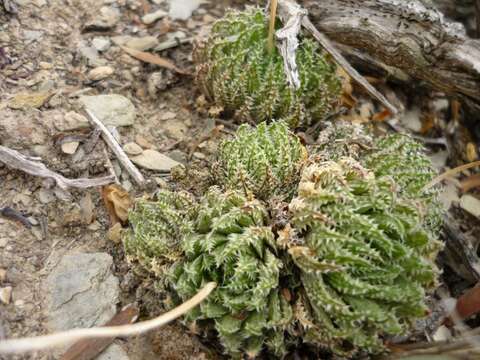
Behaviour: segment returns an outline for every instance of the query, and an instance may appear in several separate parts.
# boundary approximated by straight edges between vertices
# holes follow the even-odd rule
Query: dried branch
[[[111,133],[106,127],[89,109],[85,109],[85,110],[89,116],[89,120],[92,124],[94,128],[100,129],[102,133],[102,137],[107,144],[117,157],[119,161],[122,165],[132,177],[137,184],[141,186],[145,183],[145,179],[140,172],[130,160],[121,147],[115,139]]]
[[[283,28],[277,31],[276,37],[280,42],[279,49],[284,61],[284,66],[288,81],[291,86],[298,89],[301,85],[296,60],[296,51],[299,44],[298,37],[301,27],[302,18],[308,14],[305,10],[295,3],[290,1],[279,0],[279,16],[285,24]]]
[[[274,46],[274,33],[276,20],[277,10],[278,1],[276,0],[272,0],[270,3],[270,17],[269,22],[268,43],[268,48],[269,54],[272,54],[275,47]]]
[[[300,24],[314,36],[314,37],[344,70],[373,97],[379,101],[394,115],[399,111],[361,75],[357,72],[332,44],[325,35],[319,32],[306,15],[308,13],[292,0],[279,0],[279,4],[280,9],[279,14],[286,25],[284,28],[277,32],[277,37],[283,42],[280,47],[282,55],[284,59],[288,79],[298,79],[298,73],[295,61],[295,51],[298,44],[297,36],[300,29]],[[292,84],[296,84],[294,80]]]
[[[467,38],[463,25],[446,20],[434,6],[428,5],[426,1],[414,0],[384,0],[380,1],[372,0],[355,1],[347,0],[299,0],[300,4],[308,9],[313,24],[331,40],[354,49],[377,62],[400,71],[432,88],[451,95],[460,96],[465,100],[472,99],[478,106],[480,103],[480,40]]]
[[[462,165],[452,169],[450,169],[445,172],[434,179],[424,187],[423,191],[427,190],[446,179],[455,175],[463,171],[471,168],[480,166],[480,161],[476,161],[474,162]]]
[[[74,329],[49,335],[27,338],[13,339],[0,341],[0,354],[9,354],[30,352],[35,351],[52,348],[83,339],[124,337],[142,334],[162,326],[181,316],[202,302],[216,287],[216,283],[210,282],[203,287],[196,295],[179,306],[168,312],[156,318],[135,324],[109,327],[101,327],[82,329]]]
[[[34,176],[54,179],[59,187],[65,190],[71,187],[78,188],[86,188],[106,185],[112,183],[115,179],[111,176],[93,179],[82,178],[78,179],[69,179],[48,169],[44,164],[36,160],[34,160],[12,149],[0,145],[0,162],[5,163],[8,167],[22,171]]]

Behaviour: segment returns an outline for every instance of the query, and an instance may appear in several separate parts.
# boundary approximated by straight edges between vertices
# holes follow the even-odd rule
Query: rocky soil
[[[228,6],[240,6],[240,1],[164,0],[2,0],[0,4],[0,144],[41,160],[49,168],[69,178],[98,177],[114,174],[123,188],[134,197],[151,194],[160,188],[168,186],[171,168],[181,163],[197,162],[202,165],[215,151],[217,140],[234,128],[211,119],[217,109],[208,107],[194,86],[192,76],[138,60],[124,51],[122,46],[152,53],[167,59],[183,72],[192,73],[191,53],[193,39],[206,31]],[[125,305],[133,303],[141,310],[141,316],[153,316],[161,312],[148,290],[148,285],[139,281],[124,259],[121,245],[114,236],[109,236],[110,220],[99,189],[63,191],[51,181],[9,169],[0,162],[0,209],[11,209],[28,221],[12,221],[12,216],[0,216],[0,338],[30,336],[76,327],[104,324]],[[454,152],[444,146],[451,115],[448,101],[440,94],[419,94],[420,104],[409,104],[404,94],[381,83],[381,89],[395,102],[404,104],[404,114],[393,126],[413,133],[422,138],[442,138],[440,143],[428,141],[433,159],[440,170],[451,164],[477,160],[478,146],[459,124],[455,122],[455,133],[467,134]],[[192,333],[177,323],[146,336],[116,341],[98,359],[195,359],[212,358],[211,354]],[[112,130],[124,150],[147,178],[147,184],[141,189],[120,165],[116,158],[89,125],[83,107],[90,110]],[[461,194],[456,183],[450,181],[443,196],[446,208],[456,207],[461,216],[478,223],[480,202],[475,194]],[[343,117],[353,121],[378,121],[380,112],[364,94],[358,94],[355,104]],[[57,359],[63,348],[51,353],[40,353],[16,358],[35,359]],[[456,274],[460,293],[473,282]],[[426,115],[435,117],[433,125],[427,123]]]

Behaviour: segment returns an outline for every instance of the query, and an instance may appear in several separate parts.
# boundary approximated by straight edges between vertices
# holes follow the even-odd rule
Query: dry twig
[[[138,185],[143,186],[145,179],[140,172],[130,160],[121,147],[115,139],[111,133],[106,127],[89,109],[85,109],[85,110],[89,116],[89,120],[92,124],[94,128],[100,129],[102,133],[102,137],[107,144],[117,157],[119,161],[122,165],[132,177]]]
[[[60,360],[92,360],[113,342],[114,338],[101,338],[99,339],[88,339],[79,341],[70,347],[65,353]],[[105,326],[116,326],[134,323],[138,317],[138,309],[131,305],[128,305],[112,318]]]
[[[144,62],[145,62],[160,66],[176,72],[183,75],[191,75],[190,73],[184,70],[179,68],[174,64],[168,60],[156,55],[146,52],[141,51],[123,46],[120,46],[120,48],[133,57]]]
[[[449,170],[440,175],[434,179],[424,187],[423,191],[427,190],[446,179],[455,175],[465,170],[475,167],[480,166],[480,161],[476,161],[471,163],[465,164]]]
[[[78,179],[69,179],[48,169],[44,164],[36,160],[34,160],[12,149],[0,145],[0,162],[5,163],[8,167],[22,171],[34,176],[54,179],[59,187],[65,190],[71,187],[80,188],[86,188],[106,185],[114,182],[114,178],[111,176],[93,179],[82,178]]]
[[[168,312],[156,318],[135,324],[109,327],[101,327],[82,329],[74,329],[49,335],[27,338],[13,339],[0,341],[0,354],[7,354],[22,353],[48,349],[83,339],[124,337],[142,334],[162,326],[176,319],[201,303],[216,287],[216,283],[210,282],[203,287],[196,295],[179,306]]]

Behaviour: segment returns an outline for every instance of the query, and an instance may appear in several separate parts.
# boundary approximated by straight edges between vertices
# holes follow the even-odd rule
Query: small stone
[[[170,0],[169,17],[174,20],[187,20],[198,7],[202,4],[203,0],[185,0],[181,1],[175,0]]]
[[[14,98],[9,101],[8,106],[13,109],[34,108],[39,108],[44,105],[44,104],[50,96],[49,92],[27,93],[24,92],[17,94]]]
[[[92,81],[97,81],[102,80],[110,76],[114,73],[114,69],[112,67],[108,66],[101,66],[93,69],[89,71],[88,75],[87,73],[87,78]]]
[[[90,127],[89,122],[86,117],[73,111],[69,111],[71,112],[66,113],[64,117],[58,117],[54,118],[53,122],[56,129],[63,132],[66,131],[71,131]]]
[[[421,116],[421,112],[419,108],[414,108],[411,110],[406,112],[400,121],[403,126],[414,132],[420,132],[422,128]]]
[[[178,141],[183,140],[188,130],[186,126],[182,121],[176,120],[172,120],[163,124],[163,129],[164,129],[167,136],[173,139]]]
[[[104,52],[108,50],[110,47],[111,46],[111,42],[109,38],[103,37],[95,37],[92,41],[92,45],[96,50],[100,52]]]
[[[157,10],[157,11],[144,15],[142,18],[143,23],[147,24],[147,25],[151,24],[160,19],[168,15],[168,13],[162,10]]]
[[[78,46],[78,52],[80,56],[86,60],[87,60],[89,66],[102,66],[106,65],[107,61],[104,59],[99,58],[99,54],[97,50],[93,47],[92,46],[88,46],[85,41],[81,41]]]
[[[194,152],[193,155],[195,157],[202,160],[206,159],[206,158],[205,154],[204,154],[200,152]]]
[[[135,138],[135,142],[139,145],[144,149],[152,149],[154,146],[147,140],[141,135],[136,135]]]
[[[47,156],[50,152],[50,146],[48,145],[34,145],[32,148],[33,154],[36,156],[42,157]]]
[[[472,215],[476,217],[480,218],[480,200],[473,196],[469,194],[464,194],[460,199],[460,207]]]
[[[0,283],[5,281],[7,276],[7,270],[2,268],[0,268]]]
[[[113,27],[117,24],[120,19],[120,12],[117,8],[104,6],[100,9],[99,16],[85,25],[84,29],[88,31],[103,30],[107,30]]]
[[[432,337],[433,340],[436,341],[444,341],[448,340],[452,338],[452,334],[450,330],[444,325],[442,325],[436,330]]]
[[[129,155],[134,155],[132,156],[139,155],[143,152],[143,149],[137,144],[133,142],[129,142],[123,146],[124,151]]]
[[[27,218],[31,225],[34,226],[38,226],[39,224],[39,222],[32,216],[31,216]]]
[[[42,204],[47,204],[54,201],[55,200],[55,196],[53,191],[50,189],[41,188],[38,192],[38,198]]]
[[[53,68],[53,64],[46,62],[41,61],[40,63],[39,61],[39,67],[44,70],[51,70]]]
[[[168,172],[174,167],[181,164],[172,159],[154,150],[147,149],[142,154],[131,158],[132,161],[139,166],[150,170]]]
[[[12,294],[12,287],[10,286],[6,286],[8,287],[0,288],[0,302],[7,305],[10,303]]]
[[[10,35],[5,32],[0,32],[0,44],[6,44],[10,42],[11,40]]]
[[[87,108],[101,121],[108,126],[126,126],[133,125],[136,115],[136,111],[132,102],[127,98],[121,95],[113,94],[108,95],[82,96],[79,101]]]
[[[180,163],[185,164],[187,161],[187,154],[184,152],[178,149],[175,149],[169,153],[169,157]]]
[[[128,40],[125,44],[126,47],[141,51],[144,51],[155,47],[158,43],[158,41],[156,37],[150,36],[144,36],[146,37],[134,38]]]
[[[185,32],[181,31],[177,31],[173,32],[169,32],[167,35],[167,40],[181,40],[186,38],[187,36],[187,34]]]
[[[169,111],[162,113],[159,119],[164,121],[166,120],[170,120],[175,118],[176,117],[176,113]]]
[[[153,73],[148,77],[147,84],[147,88],[149,95],[153,98],[157,97],[157,92],[165,90],[175,82],[177,78],[175,74],[171,71],[162,70]]]
[[[79,142],[66,142],[61,145],[61,149],[63,153],[70,155],[74,155],[77,150],[79,145]]]
[[[433,101],[433,107],[436,112],[439,112],[448,110],[449,104],[449,103],[448,99],[444,98],[440,98]]]
[[[440,201],[443,205],[445,210],[448,211],[453,203],[458,203],[460,199],[459,200],[458,190],[455,184],[448,182],[442,189],[442,190],[439,195],[439,199]]]
[[[103,228],[101,224],[97,221],[94,221],[94,222],[88,225],[87,228],[91,231],[98,231]]]
[[[28,44],[38,40],[43,36],[43,32],[42,31],[34,30],[25,30],[23,31],[24,35],[24,38],[25,44]]]
[[[134,38],[132,36],[124,35],[118,35],[120,36],[115,36],[111,37],[111,41],[115,44],[119,46],[125,45],[125,44],[130,40]]]
[[[9,239],[7,238],[0,238],[0,248],[4,248],[8,243]]]
[[[47,5],[47,1],[45,0],[34,0],[33,3],[38,7],[42,7],[46,5]]]

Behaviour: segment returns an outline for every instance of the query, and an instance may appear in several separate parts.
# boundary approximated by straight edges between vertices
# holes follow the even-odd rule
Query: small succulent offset
[[[290,132],[287,125],[283,122],[274,122],[268,125],[262,122],[255,129],[246,124],[239,127],[234,139],[224,141],[219,148],[217,160],[214,165],[215,181],[225,189],[238,189],[247,194],[253,194],[257,199],[266,200],[277,196],[281,200],[291,198],[296,189],[300,176],[301,170],[307,159],[307,151],[298,138]]]
[[[234,140],[223,142],[217,162],[216,184],[196,200],[186,192],[160,192],[157,203],[141,201],[130,215],[132,229],[125,240],[126,254],[166,281],[175,298],[184,300],[192,296],[208,282],[214,281],[219,285],[202,304],[188,314],[187,319],[206,329],[214,328],[227,353],[238,358],[244,353],[252,357],[264,350],[280,358],[294,345],[302,342],[313,344],[345,358],[384,351],[384,339],[389,336],[408,333],[414,320],[425,315],[427,308],[425,304],[426,293],[436,286],[437,268],[433,262],[440,247],[431,219],[440,219],[435,212],[436,193],[421,191],[434,175],[430,162],[411,138],[394,135],[374,140],[358,129],[342,125],[339,132],[326,132],[320,136],[320,148],[307,160],[304,148],[283,123],[261,124],[257,129],[241,126]],[[275,196],[283,201],[271,201]]]
[[[185,236],[183,241],[184,259],[175,266],[172,283],[175,290],[183,300],[193,296],[206,282],[214,281],[219,285],[211,296],[189,315],[189,320],[200,320],[205,319],[214,321],[220,339],[226,350],[231,354],[240,353],[241,350],[253,357],[259,353],[264,344],[271,344],[271,350],[277,353],[282,351],[283,339],[283,329],[293,318],[291,307],[279,292],[280,272],[284,263],[278,258],[274,233],[269,225],[268,212],[264,205],[257,200],[249,200],[238,192],[222,192],[218,187],[212,187],[202,200],[192,233]],[[278,337],[282,338],[277,349],[274,345]]]
[[[359,352],[375,353],[384,350],[382,336],[406,333],[413,319],[426,315],[425,290],[435,284],[436,269],[428,254],[431,239],[428,231],[421,227],[422,219],[416,202],[402,196],[401,189],[391,176],[378,176],[351,158],[342,158],[335,162],[314,163],[305,168],[299,186],[298,195],[290,204],[293,227],[304,235],[305,245],[292,247],[289,251],[301,272],[301,280],[306,292],[305,301],[310,310],[314,326],[306,333],[310,341],[334,350],[338,355]]]
[[[197,81],[203,93],[211,100],[226,111],[233,114],[235,118],[242,122],[257,123],[274,119],[284,119],[291,127],[308,126],[322,119],[332,111],[338,102],[341,90],[341,83],[335,72],[337,67],[328,61],[319,47],[314,41],[307,38],[301,38],[296,54],[301,86],[297,90],[290,87],[285,74],[283,60],[278,50],[269,53],[267,46],[268,26],[263,11],[257,8],[250,8],[243,12],[231,11],[224,17],[215,23],[208,39],[197,47],[194,53],[194,59],[197,65]]]

